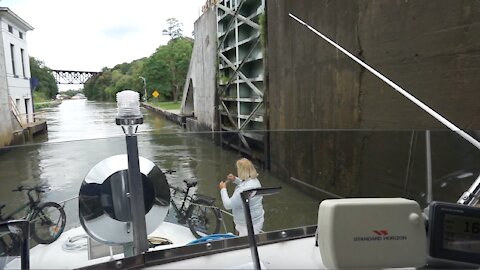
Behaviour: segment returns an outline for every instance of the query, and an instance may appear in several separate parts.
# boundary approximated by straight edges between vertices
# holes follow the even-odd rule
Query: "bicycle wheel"
[[[42,244],[49,244],[55,241],[60,236],[63,231],[65,227],[66,221],[66,215],[63,207],[56,203],[52,202],[48,202],[44,204],[41,204],[39,208],[35,211],[30,222],[31,226],[31,236],[37,243]]]
[[[221,218],[219,211],[216,207],[210,204],[206,201],[202,199],[198,199],[191,203],[186,213],[188,225],[192,233],[196,238],[200,238],[205,235],[208,235],[218,233],[220,228]]]

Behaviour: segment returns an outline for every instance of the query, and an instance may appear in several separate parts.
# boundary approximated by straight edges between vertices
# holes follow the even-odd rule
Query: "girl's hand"
[[[226,182],[222,181],[219,183],[219,189],[227,188],[226,187]]]

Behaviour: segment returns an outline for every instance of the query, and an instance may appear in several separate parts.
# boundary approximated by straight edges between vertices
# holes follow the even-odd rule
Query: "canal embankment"
[[[29,142],[33,141],[34,137],[38,135],[46,133],[48,129],[47,127],[47,123],[45,120],[37,121],[30,123],[25,126],[18,129],[12,131],[8,137],[8,141],[4,141],[7,142],[3,144],[3,147],[0,147],[0,154],[7,151],[12,148],[8,147],[10,146],[19,145],[23,145]]]
[[[152,111],[177,124],[189,132],[195,132],[199,133],[199,135],[208,139],[214,139],[214,134],[211,127],[201,122],[193,115],[186,115],[182,114],[181,110],[164,109],[149,103],[142,103],[142,106],[147,109]]]
[[[186,118],[185,116],[180,115],[180,110],[166,110],[148,103],[143,103],[141,104],[143,107],[163,116],[167,119],[183,127],[185,126]]]
[[[11,145],[25,144],[25,143],[30,141],[33,140],[33,137],[39,134],[42,134],[48,131],[47,122],[44,120],[39,120],[28,124],[20,129],[14,131],[13,133],[13,137]]]
[[[27,119],[24,115],[16,114],[12,111],[9,103],[4,102],[0,102],[0,147],[3,147],[15,145],[24,144],[32,140],[35,135],[47,132],[47,122],[42,115],[42,113],[34,113],[32,118]],[[35,104],[35,110],[42,108],[57,106],[62,103],[59,101],[50,101],[41,103]]]
[[[53,101],[41,102],[35,102],[34,105],[35,110],[41,109],[44,108],[48,108],[60,105],[62,102],[62,100],[51,100]]]

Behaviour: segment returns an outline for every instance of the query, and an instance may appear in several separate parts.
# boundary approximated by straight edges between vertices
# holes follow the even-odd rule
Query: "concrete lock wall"
[[[214,8],[208,8],[203,14],[195,23],[195,40],[188,74],[183,94],[182,106],[181,110],[182,114],[196,118],[195,125],[188,125],[188,123],[194,123],[190,121],[187,122],[187,128],[195,130],[213,130],[215,126],[215,102],[216,80],[216,63],[217,59],[216,40],[216,17]]]
[[[312,132],[302,134],[302,140],[293,132],[278,132],[270,134],[270,165],[274,173],[296,178],[345,196],[377,195],[371,185],[382,186],[382,195],[401,196],[405,194],[418,197],[425,185],[425,147],[424,134],[410,130],[447,130],[443,125],[312,32],[289,17],[287,13],[292,13],[362,59],[463,129],[470,130],[480,129],[480,111],[479,102],[480,68],[480,2],[467,0],[420,1],[393,0],[389,1],[361,0],[268,0],[267,5],[268,39],[268,101],[270,129],[353,129],[357,132]],[[480,171],[478,151],[454,134],[438,132],[432,135],[432,147],[435,151],[433,177],[438,178],[460,167]],[[417,138],[414,150],[411,143],[413,137]],[[416,184],[412,184],[412,178],[418,179]],[[404,184],[410,178],[410,184]]]
[[[9,101],[9,93],[8,91],[6,74],[5,57],[3,47],[3,38],[0,34],[0,147],[7,146],[12,142],[13,138],[13,131]]]

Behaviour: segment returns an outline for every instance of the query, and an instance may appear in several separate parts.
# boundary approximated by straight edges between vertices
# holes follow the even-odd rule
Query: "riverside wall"
[[[480,92],[478,88],[480,81],[480,2],[467,0],[444,0],[438,1],[396,0],[386,1],[364,0],[268,0],[267,5],[268,104],[269,129],[276,130],[322,129],[330,132],[278,132],[270,134],[270,166],[273,173],[295,178],[343,196],[406,196],[421,200],[426,187],[425,138],[424,129],[436,130],[432,133],[433,165],[433,178],[437,179],[455,170],[464,169],[475,172],[480,171],[480,158],[476,149],[454,134],[442,131],[447,129],[432,117],[308,29],[288,16],[292,13],[360,58],[463,129],[480,130]],[[450,192],[455,196],[464,191],[462,187]],[[433,193],[445,192],[436,186]]]
[[[182,115],[190,117],[186,124],[186,128],[190,131],[210,131],[215,130],[216,125],[215,116],[215,106],[217,51],[217,45],[216,19],[215,8],[209,7],[205,7],[205,11],[199,19],[194,23],[195,35],[195,40],[192,55],[184,89],[181,110]]]
[[[270,0],[268,4],[268,39],[270,106],[272,127],[326,128],[429,129],[440,129],[445,127],[383,82],[312,32],[289,17],[290,12],[332,39],[436,110],[463,129],[480,129],[480,109],[478,105],[480,93],[477,89],[480,82],[480,35],[480,2],[467,0],[412,1],[398,0],[385,1],[365,0],[301,0]],[[275,108],[281,108],[291,113],[281,115]],[[295,95],[288,94],[295,89]],[[298,118],[302,121],[288,121]]]
[[[156,113],[161,115],[167,119],[183,127],[185,127],[186,120],[186,116],[181,115],[179,111],[171,111],[165,110],[147,103],[141,103],[141,106]]]

